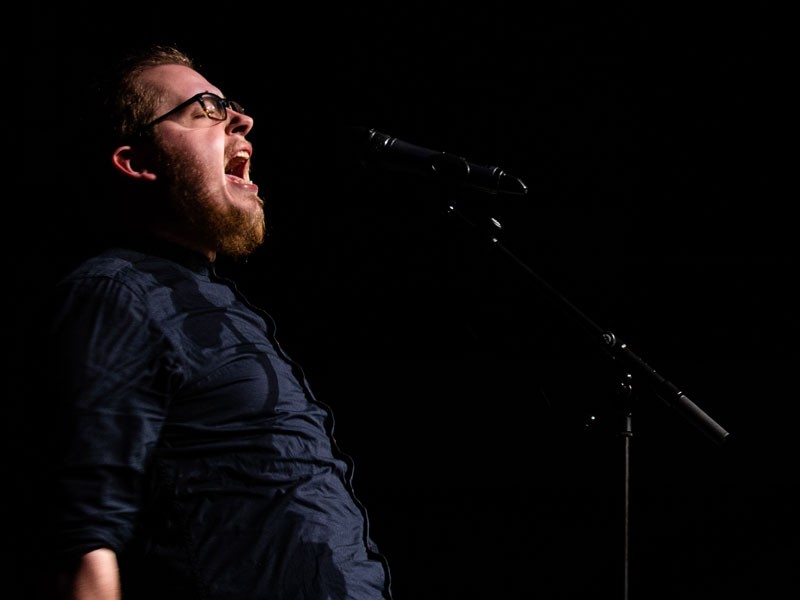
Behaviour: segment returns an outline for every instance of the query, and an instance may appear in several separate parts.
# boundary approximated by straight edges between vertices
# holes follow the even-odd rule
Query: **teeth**
[[[236,159],[242,159],[249,162],[250,156],[250,152],[244,149],[235,153],[231,160]],[[249,168],[243,174],[242,180],[246,183],[250,183]]]

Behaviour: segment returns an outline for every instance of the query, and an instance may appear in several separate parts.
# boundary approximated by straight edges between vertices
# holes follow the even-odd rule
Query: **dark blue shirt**
[[[56,503],[58,553],[68,559],[105,546],[118,554],[125,599],[145,598],[251,600],[390,599],[388,567],[369,537],[367,514],[351,490],[352,464],[334,443],[331,410],[315,399],[300,368],[286,356],[275,339],[271,317],[250,305],[231,283],[216,276],[212,264],[189,251],[161,245],[157,253],[117,248],[84,262],[59,285],[56,317],[52,329],[53,395],[59,406],[60,456]]]

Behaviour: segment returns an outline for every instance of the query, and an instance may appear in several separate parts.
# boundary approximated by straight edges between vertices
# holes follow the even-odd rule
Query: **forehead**
[[[161,101],[165,104],[179,103],[200,92],[210,92],[222,95],[221,91],[210,83],[198,72],[188,67],[181,65],[162,65],[148,69],[141,75],[141,82],[152,86],[158,90]]]

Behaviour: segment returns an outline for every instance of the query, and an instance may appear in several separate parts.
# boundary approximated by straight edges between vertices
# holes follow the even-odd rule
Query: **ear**
[[[131,146],[127,145],[116,148],[112,155],[112,163],[122,173],[130,177],[152,181],[156,179],[157,175],[148,169],[145,162],[140,152]]]

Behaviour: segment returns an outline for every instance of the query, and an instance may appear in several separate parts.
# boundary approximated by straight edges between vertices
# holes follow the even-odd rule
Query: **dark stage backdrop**
[[[196,56],[209,79],[254,115],[254,178],[265,194],[270,233],[267,243],[247,262],[220,261],[220,270],[237,277],[244,292],[276,317],[281,343],[302,363],[319,396],[335,409],[339,444],[356,459],[355,486],[370,510],[373,536],[392,562],[397,599],[622,597],[624,577],[624,409],[631,410],[629,580],[631,600],[728,598],[735,593],[763,597],[795,582],[798,541],[794,455],[798,320],[796,278],[798,252],[788,171],[785,17],[765,7],[638,6],[635,2],[444,5],[422,2],[371,2],[367,6],[153,5],[144,10],[74,3],[53,8],[35,4],[17,23],[26,37],[5,56],[11,69],[9,109],[22,127],[9,159],[22,164],[21,191],[6,199],[22,211],[5,226],[21,235],[4,257],[13,286],[4,294],[15,311],[29,312],[44,288],[88,249],[86,218],[74,209],[82,195],[91,193],[96,174],[83,168],[78,119],[87,74],[128,44],[151,40],[177,43]],[[526,182],[526,196],[493,195],[447,182],[361,166],[350,139],[352,127],[373,128],[411,143],[499,167]],[[653,393],[644,377],[633,377],[630,398],[619,396],[626,372],[604,354],[595,328],[612,332],[731,434],[724,444],[715,443]],[[9,358],[12,368],[36,356]]]

